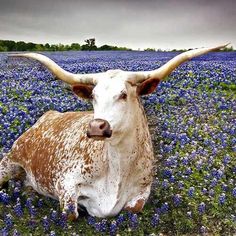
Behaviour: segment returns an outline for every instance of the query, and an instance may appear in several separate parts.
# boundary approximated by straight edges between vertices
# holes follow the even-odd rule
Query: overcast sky
[[[236,1],[232,0],[125,0],[16,0],[0,0],[0,39],[9,39],[17,41],[22,40],[27,42],[46,43],[56,43],[70,44],[75,41],[83,44],[84,40],[91,37],[95,37],[97,46],[106,44],[130,47],[134,49],[141,49],[149,47],[166,49],[181,48],[192,48],[204,46],[213,46],[227,42],[231,42],[232,46],[236,47]]]

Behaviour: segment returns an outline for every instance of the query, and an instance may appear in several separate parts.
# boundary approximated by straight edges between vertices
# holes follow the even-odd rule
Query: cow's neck
[[[117,143],[107,143],[107,155],[109,166],[109,177],[115,178],[121,182],[125,180],[133,171],[133,169],[137,163],[141,158],[145,158],[143,153],[152,155],[152,145],[149,131],[146,117],[143,108],[141,104],[137,104],[136,110],[134,111],[136,115],[132,122],[129,132]]]

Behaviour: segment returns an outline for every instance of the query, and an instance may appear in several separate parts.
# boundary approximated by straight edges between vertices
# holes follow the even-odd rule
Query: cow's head
[[[130,72],[119,70],[110,70],[106,72],[91,74],[73,74],[64,70],[49,58],[43,55],[34,53],[20,54],[15,54],[12,56],[21,56],[36,59],[46,66],[56,77],[71,85],[73,91],[80,97],[87,99],[91,99],[94,107],[94,118],[90,123],[88,128],[87,135],[90,138],[99,139],[103,139],[107,138],[111,139],[129,133],[132,124],[136,123],[137,111],[140,105],[139,100],[139,96],[150,94],[155,90],[160,81],[170,74],[174,69],[184,62],[194,57],[202,55],[206,53],[224,48],[227,45],[217,46],[219,47],[197,49],[191,50],[178,55],[158,69],[152,71]]]

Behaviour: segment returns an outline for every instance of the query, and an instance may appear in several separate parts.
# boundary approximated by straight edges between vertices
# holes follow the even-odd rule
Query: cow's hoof
[[[76,221],[77,217],[78,219],[78,214],[74,213],[69,213],[67,216],[68,220],[71,221]]]
[[[36,194],[38,192],[34,190],[33,187],[29,186],[26,186],[24,189],[23,194],[21,195],[32,196]]]

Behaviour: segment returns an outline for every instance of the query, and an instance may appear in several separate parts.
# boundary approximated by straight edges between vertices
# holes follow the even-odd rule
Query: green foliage
[[[60,43],[58,44],[51,44],[51,45],[47,43],[45,44],[41,44],[31,43],[33,42],[26,43],[22,41],[17,42],[8,40],[0,40],[0,52],[9,51],[73,51],[81,51],[79,50],[86,51],[91,51],[98,50],[105,51],[109,50],[118,51],[131,51],[131,49],[126,47],[121,47],[109,45],[106,44],[101,46],[102,47],[97,47],[95,43],[95,38],[90,38],[92,39],[86,39],[84,44],[82,46],[78,43],[73,43],[70,45],[65,45]]]
[[[155,52],[156,51],[155,48],[147,48],[143,50],[146,51],[151,51]]]
[[[71,45],[55,44],[51,44],[51,45],[47,43],[45,44],[36,44],[31,42],[27,43],[26,43],[22,41],[17,42],[8,40],[0,40],[0,51],[65,51],[76,50],[80,50],[81,48],[79,43],[72,43]]]
[[[88,51],[97,50],[97,46],[95,44],[95,38],[90,38],[92,39],[86,39],[85,42],[87,44],[82,45],[81,48],[82,51]]]

